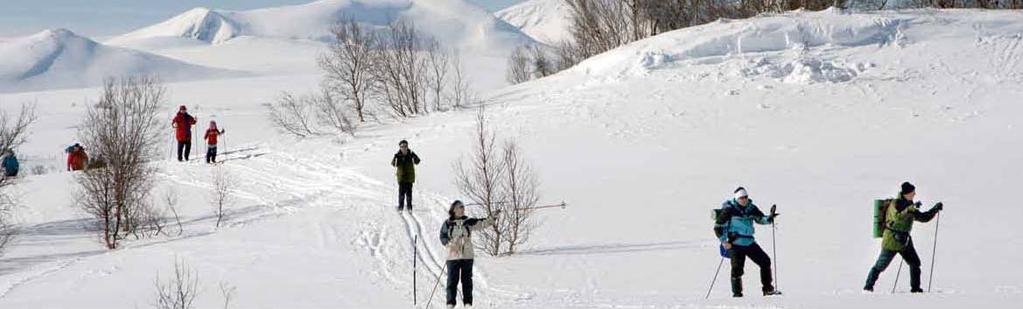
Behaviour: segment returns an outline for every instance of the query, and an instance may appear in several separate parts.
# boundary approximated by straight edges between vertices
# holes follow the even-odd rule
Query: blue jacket
[[[746,207],[741,206],[736,200],[732,199],[722,202],[722,207],[716,221],[715,230],[716,235],[723,241],[730,241],[733,245],[744,246],[752,245],[755,241],[754,236],[754,223],[765,225],[773,222],[770,216],[766,215],[755,205],[751,199]]]
[[[0,164],[4,170],[9,171],[15,171],[19,170],[19,164],[17,158],[13,155],[7,155],[9,156],[5,156]]]

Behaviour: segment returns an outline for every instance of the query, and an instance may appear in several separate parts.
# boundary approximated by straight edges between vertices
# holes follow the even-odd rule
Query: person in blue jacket
[[[772,206],[770,215],[766,215],[756,206],[750,198],[745,188],[739,187],[734,192],[734,198],[728,200],[723,203],[716,220],[715,233],[722,243],[722,247],[726,250],[731,261],[731,287],[734,297],[743,297],[742,278],[744,271],[744,265],[747,257],[759,266],[762,286],[762,291],[765,296],[782,294],[774,288],[772,275],[770,258],[756,242],[754,238],[754,223],[764,225],[773,223],[775,219],[779,214],[775,212],[777,206]]]
[[[5,177],[17,177],[19,170],[19,163],[13,151],[8,149],[4,153],[3,159],[0,165],[3,168]]]

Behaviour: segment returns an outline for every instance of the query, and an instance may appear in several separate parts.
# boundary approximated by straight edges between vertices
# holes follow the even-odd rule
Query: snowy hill
[[[497,17],[518,28],[538,41],[548,44],[552,44],[571,39],[570,27],[571,23],[570,17],[571,11],[567,4],[562,0],[528,0],[495,13]]]
[[[128,46],[159,38],[185,38],[212,44],[219,44],[241,36],[247,36],[327,41],[331,39],[329,28],[342,18],[351,17],[364,24],[383,27],[399,19],[408,19],[421,29],[443,41],[458,46],[506,47],[529,41],[528,37],[522,34],[516,29],[502,22],[483,9],[462,0],[323,0],[301,5],[286,6],[243,11],[227,11],[196,8],[165,21],[109,40],[109,44]]]
[[[569,208],[539,211],[543,224],[518,255],[507,257],[478,256],[475,263],[476,307],[494,308],[1015,308],[1022,300],[1023,235],[1016,226],[1023,209],[1013,205],[1023,165],[1023,34],[1023,12],[964,10],[849,13],[836,11],[796,12],[720,22],[663,34],[602,54],[558,75],[487,93],[488,110],[499,139],[515,137],[538,172],[545,202],[568,201]],[[475,111],[454,111],[368,127],[341,145],[331,138],[295,140],[274,131],[258,103],[270,101],[282,90],[305,90],[318,81],[318,76],[264,76],[256,78],[168,84],[170,101],[188,103],[201,122],[215,118],[226,129],[223,166],[240,180],[226,225],[214,230],[210,204],[210,167],[161,159],[158,194],[174,188],[181,196],[182,235],[128,241],[122,250],[102,251],[82,214],[68,208],[74,187],[72,174],[60,172],[24,176],[14,188],[27,206],[18,211],[23,233],[0,262],[0,308],[135,308],[152,304],[156,275],[166,278],[176,257],[191,264],[200,275],[198,308],[221,308],[220,281],[238,288],[232,308],[409,308],[416,286],[420,308],[443,270],[445,251],[436,236],[450,201],[464,198],[453,184],[452,164],[469,151]],[[729,265],[725,263],[709,299],[703,299],[720,260],[709,214],[739,186],[746,186],[759,207],[779,206],[778,226],[757,226],[757,242],[773,256],[783,297],[760,298],[757,266],[747,261],[744,278],[747,298],[732,299],[728,290]],[[892,295],[898,260],[883,274],[873,295],[860,292],[868,269],[877,257],[881,242],[871,237],[872,199],[893,196],[903,181],[915,182],[925,209],[939,200],[947,206],[937,222],[917,223],[911,235],[924,264],[924,285],[934,279],[930,294],[909,294],[906,266]],[[72,137],[83,107],[67,103],[99,95],[92,89],[0,95],[0,102],[38,101],[42,117],[30,142],[19,150],[26,169],[34,165],[62,165],[60,151]],[[394,169],[387,163],[403,138],[423,160],[416,170],[415,213],[396,215]],[[433,308],[442,308],[443,287],[435,294]],[[413,258],[413,239],[418,239],[418,257]]]
[[[105,77],[131,74],[158,75],[163,79],[170,81],[182,79],[204,79],[231,76],[240,76],[240,73],[193,65],[156,55],[125,49],[106,46],[64,29],[44,31],[31,36],[0,41],[0,55],[4,55],[0,62],[0,91],[22,91],[99,85]]]

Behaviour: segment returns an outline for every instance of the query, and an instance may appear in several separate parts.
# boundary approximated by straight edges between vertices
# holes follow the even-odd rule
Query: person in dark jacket
[[[880,274],[887,268],[897,254],[901,255],[910,268],[910,284],[912,293],[922,293],[923,291],[920,287],[921,261],[914,247],[910,233],[914,221],[927,222],[933,219],[943,208],[943,204],[939,202],[926,212],[919,212],[919,207],[923,204],[913,201],[916,194],[914,185],[904,182],[901,186],[899,197],[893,200],[886,209],[885,226],[882,243],[882,250],[875,264],[869,271],[864,289],[865,291],[872,292]]]
[[[772,223],[779,214],[775,211],[777,206],[772,206],[770,215],[766,215],[757,207],[749,197],[746,189],[739,187],[734,192],[734,198],[724,202],[717,218],[714,230],[722,243],[722,247],[726,250],[731,261],[731,287],[734,297],[743,297],[742,278],[744,271],[744,265],[747,257],[759,266],[763,294],[766,296],[782,294],[774,288],[771,267],[771,259],[754,240],[754,223],[763,225]]]
[[[479,231],[494,224],[494,218],[470,218],[466,216],[464,204],[456,199],[449,208],[449,217],[443,224],[440,231],[440,241],[446,247],[448,254],[446,265],[447,273],[446,303],[448,308],[455,308],[458,285],[461,281],[462,289],[463,305],[471,308],[473,301],[473,286],[472,275],[474,259],[474,245],[471,238],[473,232]],[[495,218],[499,216],[501,212],[498,210],[493,213]]]
[[[172,126],[176,129],[175,131],[177,143],[177,157],[178,161],[188,161],[190,156],[192,132],[192,128],[197,122],[197,120],[187,112],[186,106],[180,105],[178,114],[177,114],[172,121]]]
[[[399,150],[394,156],[390,164],[396,168],[396,173],[399,189],[399,200],[397,211],[403,211],[407,203],[408,212],[412,212],[412,196],[413,184],[415,181],[415,165],[419,164],[421,160],[414,152],[409,149],[409,143],[405,140],[399,141]]]
[[[5,177],[17,177],[20,168],[18,160],[13,151],[9,149],[5,151],[2,161],[0,165],[3,168]]]

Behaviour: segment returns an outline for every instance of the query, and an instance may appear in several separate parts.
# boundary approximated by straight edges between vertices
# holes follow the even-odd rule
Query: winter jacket
[[[197,123],[197,120],[186,112],[179,112],[172,121],[172,125],[176,130],[176,137],[177,141],[182,142],[187,142],[191,141],[191,127]]]
[[[85,148],[77,148],[68,153],[67,165],[69,171],[76,171],[85,169],[86,165],[88,161],[88,157],[84,149]]]
[[[717,218],[715,228],[715,234],[723,241],[728,241],[734,245],[745,246],[751,245],[755,242],[754,237],[754,223],[765,225],[773,222],[773,219],[766,215],[755,205],[751,199],[746,207],[741,206],[736,200],[732,199],[722,203],[720,214]]]
[[[212,128],[207,129],[204,135],[204,139],[208,140],[207,141],[207,145],[212,146],[216,146],[218,143],[218,136],[224,134],[225,130],[219,130],[219,131],[215,128],[210,127]]]
[[[10,154],[5,156],[0,164],[5,171],[9,175],[16,174],[19,169],[19,162],[14,154]]]
[[[395,154],[391,162],[391,165],[397,168],[396,176],[399,183],[415,183],[415,169],[414,165],[418,165],[421,160],[413,151],[409,150],[408,154],[404,154],[400,151]]]
[[[936,208],[926,212],[920,212],[917,207],[913,202],[900,197],[893,200],[887,208],[886,219],[886,227],[882,237],[882,246],[884,250],[899,252],[905,249],[910,239],[910,234],[912,227],[914,221],[927,222],[933,219],[937,213]]]
[[[440,239],[442,244],[447,248],[448,254],[447,261],[474,259],[474,246],[471,238],[472,232],[479,231],[494,224],[493,219],[488,218],[484,219],[474,218],[470,218],[464,216],[457,218],[449,219],[445,221],[440,230]]]

